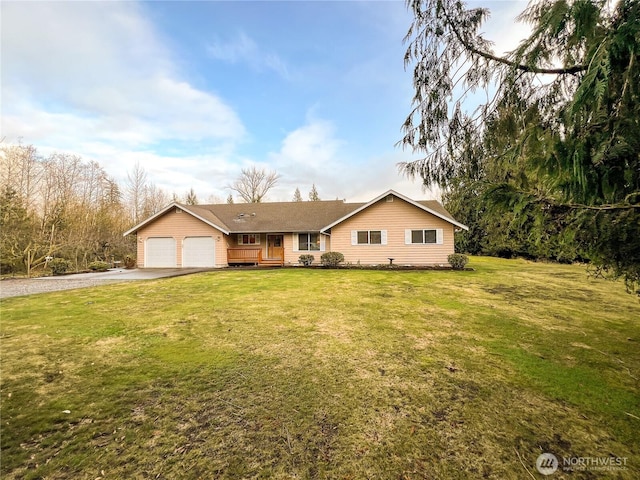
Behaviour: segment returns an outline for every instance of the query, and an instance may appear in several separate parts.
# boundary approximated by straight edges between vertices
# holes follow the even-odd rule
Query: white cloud
[[[240,31],[233,39],[227,42],[217,40],[207,46],[207,51],[212,58],[228,62],[233,64],[240,63],[244,63],[254,70],[260,72],[266,70],[272,70],[285,79],[290,79],[290,73],[289,68],[285,62],[280,56],[272,52],[265,51],[250,37],[245,33]]]
[[[131,2],[2,2],[2,113],[0,137],[35,145],[43,155],[60,150],[97,161],[120,182],[137,162],[148,172],[150,180],[169,193],[183,194],[192,186],[202,200],[212,195],[225,199],[229,192],[225,188],[240,172],[240,167],[255,163],[283,174],[279,185],[269,200],[290,200],[297,186],[305,196],[314,182],[323,199],[345,198],[349,201],[368,201],[391,187],[414,198],[426,198],[418,184],[398,176],[395,163],[408,159],[402,151],[387,151],[368,158],[359,158],[356,149],[340,136],[331,122],[310,115],[305,124],[284,134],[280,147],[261,158],[239,158],[235,147],[245,138],[245,128],[235,111],[220,97],[196,87],[183,75],[161,36],[147,18],[144,5]],[[286,62],[242,32],[229,43],[217,42],[209,47],[211,57],[233,63],[244,63],[258,71],[274,71],[287,80],[292,74]],[[375,70],[374,66],[364,65],[366,73]]]
[[[285,166],[292,166],[313,165],[309,160],[313,159],[313,164],[324,164],[333,160],[342,142],[334,137],[334,127],[330,122],[323,120],[310,120],[307,124],[291,132],[284,139],[280,150],[277,154],[272,155],[278,164]]]
[[[169,52],[163,45],[162,39],[145,16],[144,8],[134,2],[4,2],[3,7],[2,56],[2,90],[3,104],[2,135],[13,141],[22,136],[24,141],[46,147],[55,145],[59,150],[76,150],[78,139],[83,141],[118,145],[123,151],[151,149],[155,144],[171,140],[218,143],[237,141],[245,134],[244,126],[232,108],[216,95],[197,89],[181,77]]]
[[[494,43],[493,50],[496,54],[502,56],[516,48],[522,40],[529,36],[531,32],[531,28],[528,24],[516,21],[516,17],[526,8],[527,2],[523,0],[517,1],[493,3],[489,5],[492,14],[485,24],[482,30],[488,33],[484,36]]]
[[[278,172],[283,174],[279,184],[269,196],[272,201],[288,201],[292,199],[295,189],[299,187],[304,199],[314,183],[318,189],[320,197],[325,200],[340,198],[351,202],[368,201],[390,188],[415,199],[434,198],[434,193],[423,191],[419,180],[413,181],[399,174],[396,166],[398,162],[410,159],[405,152],[397,150],[385,152],[366,158],[353,158],[347,142],[337,137],[332,123],[326,120],[310,118],[306,124],[287,134],[283,140],[279,151],[270,153],[268,164]]]

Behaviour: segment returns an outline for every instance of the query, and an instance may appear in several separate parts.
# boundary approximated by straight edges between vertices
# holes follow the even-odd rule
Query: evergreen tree
[[[295,202],[299,202],[303,201],[299,188],[296,188],[295,193],[294,191],[293,201]]]
[[[188,205],[198,205],[199,201],[198,202],[197,196],[193,188],[191,188],[187,193],[185,203]]]
[[[415,18],[407,34],[406,65],[413,65],[415,94],[411,112],[404,123],[401,144],[423,154],[423,158],[399,165],[408,176],[420,176],[426,185],[436,184],[445,189],[448,202],[468,211],[472,229],[467,235],[471,248],[498,248],[499,237],[518,252],[529,251],[559,258],[586,255],[603,274],[625,277],[630,287],[640,281],[640,43],[640,1],[621,0],[613,6],[601,0],[534,0],[518,17],[532,26],[532,34],[507,56],[499,57],[490,50],[490,44],[479,32],[490,11],[482,8],[469,8],[459,0],[409,0]],[[490,99],[471,113],[464,108],[465,92],[485,88]],[[465,86],[461,95],[456,97],[457,85]]]
[[[24,250],[27,246],[36,229],[36,225],[31,220],[22,200],[17,193],[12,187],[6,186],[0,196],[0,269],[1,273],[12,273],[21,269],[22,257]]]
[[[319,196],[318,192],[314,183],[310,192],[309,193],[309,200],[312,201],[319,201],[321,200]]]

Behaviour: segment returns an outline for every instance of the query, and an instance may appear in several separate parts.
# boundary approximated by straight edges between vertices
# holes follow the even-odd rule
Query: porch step
[[[271,267],[272,266],[283,266],[284,264],[283,260],[277,259],[270,260],[268,259],[263,259],[259,262],[259,266]]]

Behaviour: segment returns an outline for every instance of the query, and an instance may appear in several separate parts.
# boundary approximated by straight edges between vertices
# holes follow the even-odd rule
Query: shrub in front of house
[[[340,263],[344,262],[344,255],[339,252],[327,252],[321,255],[321,262],[323,266],[328,267],[337,267]]]
[[[308,254],[304,254],[299,256],[299,263],[305,266],[310,266],[313,262],[315,258],[314,255]]]
[[[88,264],[88,268],[93,271],[97,271],[102,272],[107,271],[109,267],[109,263],[102,261],[95,261]]]
[[[467,255],[454,253],[455,254],[450,254],[447,258],[448,262],[454,270],[463,270],[468,262],[468,258]]]
[[[71,269],[72,265],[71,262],[63,258],[55,258],[49,262],[48,266],[51,270],[53,275],[62,275]]]

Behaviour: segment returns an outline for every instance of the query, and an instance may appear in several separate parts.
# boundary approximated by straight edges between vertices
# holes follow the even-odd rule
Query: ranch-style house
[[[390,189],[367,203],[347,203],[343,201],[319,201],[193,205],[173,203],[124,233],[124,235],[137,235],[137,263],[140,268],[223,267],[239,264],[270,265],[297,265],[302,254],[314,255],[314,263],[319,263],[322,254],[331,251],[343,253],[346,263],[366,265],[388,264],[401,265],[446,265],[448,255],[454,253],[454,231],[469,228],[458,222],[436,200],[416,201]]]

